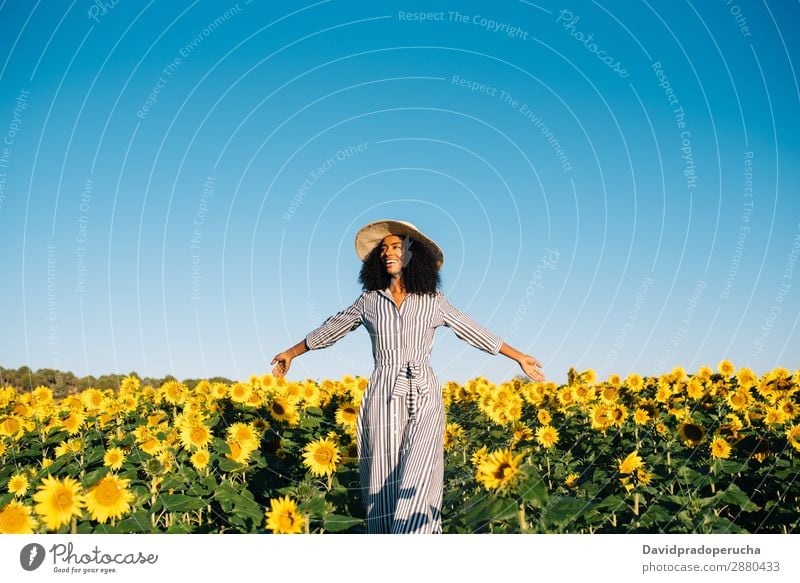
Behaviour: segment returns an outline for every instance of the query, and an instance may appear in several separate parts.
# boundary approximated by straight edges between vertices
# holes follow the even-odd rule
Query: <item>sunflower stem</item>
[[[525,513],[525,506],[523,502],[519,503],[518,513],[519,521],[521,530],[526,531],[528,528],[528,524],[526,520]]]
[[[639,499],[640,495],[638,492],[634,492],[634,506],[633,511],[636,516],[640,515],[639,514]]]
[[[72,515],[71,520],[71,526],[70,530],[71,534],[77,534],[77,517]]]

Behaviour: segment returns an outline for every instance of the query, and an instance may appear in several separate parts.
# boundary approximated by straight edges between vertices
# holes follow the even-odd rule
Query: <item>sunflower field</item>
[[[494,384],[480,377],[461,385],[450,381],[442,385],[446,408],[443,527],[445,533],[796,533],[800,519],[800,370],[775,369],[761,376],[722,360],[715,371],[706,365],[690,376],[680,367],[658,377],[612,375],[600,382],[593,371],[569,371],[566,385],[518,380]],[[295,381],[264,375],[233,383],[201,381],[191,388],[175,380],[154,388],[129,375],[116,391],[91,389],[58,400],[45,385],[25,393],[8,386],[0,388],[0,533],[288,533],[365,532],[355,434],[359,403],[369,380],[345,375],[341,380]]]

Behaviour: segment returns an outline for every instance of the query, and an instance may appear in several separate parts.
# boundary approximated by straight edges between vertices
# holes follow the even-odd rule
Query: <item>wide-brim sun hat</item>
[[[388,235],[408,236],[425,245],[435,257],[438,268],[442,267],[444,263],[444,254],[440,247],[431,239],[425,235],[413,224],[405,221],[386,219],[365,224],[358,232],[355,238],[356,253],[363,262],[368,254]]]

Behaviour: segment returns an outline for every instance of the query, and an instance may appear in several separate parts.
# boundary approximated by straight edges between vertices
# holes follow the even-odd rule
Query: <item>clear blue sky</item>
[[[443,290],[454,304],[518,349],[539,358],[549,379],[563,383],[568,367],[595,368],[603,379],[611,372],[654,374],[682,365],[690,372],[724,358],[757,371],[799,366],[800,271],[795,263],[800,249],[798,35],[800,8],[796,2],[447,2],[185,3],[6,1],[0,3],[0,222],[2,253],[0,366],[56,367],[79,375],[111,373],[242,378],[271,371],[270,359],[359,296],[353,235],[366,222],[387,217],[412,221],[444,248]],[[441,381],[464,381],[480,374],[500,383],[520,371],[514,361],[481,353],[440,328],[431,361]],[[372,369],[369,337],[362,327],[332,347],[295,360],[289,378],[337,378],[346,373],[368,376]]]

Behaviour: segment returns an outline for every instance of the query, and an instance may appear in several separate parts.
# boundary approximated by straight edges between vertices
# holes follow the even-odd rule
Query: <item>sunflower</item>
[[[575,400],[576,401],[583,404],[592,401],[595,397],[595,388],[585,383],[581,383],[573,387],[573,392]]]
[[[590,412],[591,428],[603,431],[607,430],[610,426],[612,422],[611,413],[611,409],[606,405],[600,403],[590,407]]]
[[[0,512],[0,534],[33,534],[33,529],[37,528],[39,523],[32,515],[31,508],[12,499]]]
[[[775,407],[770,407],[766,409],[766,413],[764,417],[764,423],[767,425],[778,425],[783,424],[786,420],[786,416],[781,408]]]
[[[343,403],[337,410],[335,414],[336,422],[341,426],[355,428],[359,409],[359,405],[352,403]]]
[[[674,367],[669,376],[675,383],[684,381],[687,377],[684,367],[679,366]]]
[[[630,474],[643,466],[643,462],[642,458],[638,454],[636,450],[627,456],[624,460],[619,460],[619,472],[622,474]]]
[[[290,403],[283,397],[278,396],[273,398],[269,404],[269,412],[273,419],[277,421],[285,421],[289,426],[299,423],[299,415],[295,406]]]
[[[195,469],[202,469],[206,467],[210,461],[210,455],[207,449],[199,449],[191,455],[190,460]]]
[[[643,379],[639,374],[635,373],[630,373],[625,380],[625,384],[631,391],[635,392],[639,392],[643,387]]]
[[[800,424],[795,424],[787,429],[785,432],[788,442],[795,450],[800,451]]]
[[[548,425],[540,426],[536,431],[536,438],[537,442],[546,448],[552,448],[559,440],[559,435],[556,429]]]
[[[301,396],[303,400],[308,406],[315,407],[319,406],[320,402],[320,392],[318,386],[312,381],[304,383],[301,389]]]
[[[486,490],[503,489],[512,487],[521,473],[519,469],[519,464],[524,456],[521,454],[515,456],[512,451],[508,449],[493,452],[487,455],[482,461],[476,472],[476,479],[483,484]]]
[[[270,500],[270,510],[265,511],[266,523],[266,527],[276,534],[289,534],[302,533],[305,521],[302,515],[298,512],[296,503],[287,496]]]
[[[181,427],[179,435],[180,441],[183,447],[188,450],[192,450],[206,448],[210,442],[212,437],[210,429],[202,423],[196,422],[189,425],[185,425]]]
[[[351,443],[346,446],[342,458],[341,463],[354,463],[358,462],[358,449],[356,443]]]
[[[638,402],[638,407],[644,409],[649,415],[651,419],[655,419],[658,415],[658,407],[655,401],[651,399],[640,399]]]
[[[777,402],[776,407],[780,409],[788,420],[794,419],[798,414],[798,404],[793,401],[789,398],[782,398]]]
[[[169,380],[162,385],[160,389],[160,393],[164,400],[173,405],[179,405],[183,403],[187,395],[187,387],[182,383],[177,381]]]
[[[575,402],[575,398],[572,386],[567,385],[561,388],[557,393],[557,398],[562,407],[562,408],[566,409]]]
[[[53,391],[49,387],[43,386],[37,386],[33,391],[33,397],[37,403],[44,405],[49,404],[53,402]]]
[[[634,412],[633,420],[636,425],[643,425],[647,424],[650,420],[650,416],[647,410],[641,408],[637,408]]]
[[[472,465],[476,467],[480,466],[483,461],[488,455],[488,451],[486,446],[482,446],[482,447],[475,451],[470,458]],[[800,431],[797,436],[800,437]]]
[[[731,451],[731,447],[725,439],[720,437],[716,437],[713,441],[711,445],[711,456],[716,459],[727,459],[730,455]]]
[[[246,464],[254,450],[250,447],[248,443],[243,444],[234,440],[228,440],[226,443],[230,451],[225,454],[227,458],[240,464]]]
[[[742,411],[748,408],[754,400],[748,388],[739,388],[728,393],[726,399],[731,408],[735,411]]]
[[[99,389],[88,388],[83,391],[80,396],[83,403],[86,409],[99,409],[103,406],[104,398],[103,394]]]
[[[628,415],[628,409],[622,403],[617,403],[611,407],[610,417],[611,416],[612,423],[618,427],[622,426]]]
[[[728,360],[723,360],[718,363],[717,369],[719,373],[725,377],[730,377],[735,372],[735,368],[733,364]]]
[[[686,387],[686,390],[689,397],[695,400],[697,400],[703,397],[705,392],[705,387],[702,380],[696,377],[692,377],[689,381]]]
[[[763,463],[767,457],[773,454],[769,445],[769,442],[763,439],[759,439],[755,447],[752,452],[751,456],[759,462],[759,463]]]
[[[577,473],[574,472],[567,475],[565,479],[565,485],[570,488],[578,488],[577,482],[580,477],[581,476]]]
[[[659,383],[655,397],[656,401],[660,403],[666,403],[673,394],[672,389],[668,384],[664,384],[660,378]]]
[[[144,440],[140,445],[140,449],[146,453],[154,456],[161,452],[165,446],[159,439],[151,437],[151,438]]]
[[[335,443],[327,438],[317,440],[306,445],[303,456],[303,464],[308,467],[311,473],[316,476],[331,475],[336,471],[336,468],[341,459],[340,453]]]
[[[15,474],[9,479],[7,487],[9,492],[15,495],[15,497],[21,497],[26,493],[29,486],[28,478],[22,473]]]
[[[20,436],[23,432],[23,428],[22,424],[18,418],[11,416],[10,417],[6,417],[0,420],[0,435],[4,435],[14,439]]]
[[[93,520],[104,523],[110,519],[117,519],[130,512],[131,508],[130,503],[135,499],[135,495],[127,489],[130,481],[110,474],[105,476],[85,494],[86,506]]]
[[[748,368],[740,368],[736,375],[739,386],[748,389],[754,386],[758,383],[758,378],[752,370]]]
[[[648,472],[644,468],[640,468],[636,470],[636,474],[639,484],[647,486],[652,480],[653,474]]]
[[[228,387],[225,383],[219,382],[214,382],[211,386],[210,397],[215,400],[220,400],[226,398],[228,395]]]
[[[537,410],[537,418],[542,425],[549,425],[552,421],[552,417],[548,410],[542,409]]]
[[[601,388],[600,396],[604,403],[611,405],[615,404],[619,397],[619,391],[617,387],[612,385],[608,385]]]
[[[690,421],[685,421],[679,428],[679,434],[685,445],[693,447],[699,444],[703,439],[705,435],[704,429],[700,426]]]
[[[237,422],[230,425],[227,429],[226,433],[230,441],[235,441],[239,443],[244,447],[253,450],[257,449],[260,445],[260,437],[258,433],[255,429],[252,423],[248,424],[240,422]]]
[[[126,457],[122,449],[117,447],[107,449],[102,460],[105,467],[108,467],[113,470],[119,470],[122,466]]]
[[[48,530],[57,530],[60,526],[70,523],[72,516],[80,517],[85,503],[80,483],[70,477],[59,480],[49,475],[43,479],[38,491],[33,495],[33,500],[37,503],[33,510],[44,520]]]
[[[595,383],[596,379],[596,372],[592,369],[588,369],[582,372],[581,377],[586,383],[591,384]]]
[[[230,386],[229,393],[232,402],[243,404],[248,402],[253,392],[252,385],[242,382],[236,382]]]
[[[517,421],[512,424],[511,430],[512,434],[511,444],[515,445],[523,441],[527,441],[533,438],[533,432],[524,422]]]
[[[461,435],[463,435],[464,429],[457,423],[447,423],[445,427],[444,438],[444,449],[447,450],[451,449]]]
[[[57,458],[63,456],[63,455],[80,453],[83,449],[83,445],[79,438],[69,440],[65,441],[56,446],[55,455]]]

